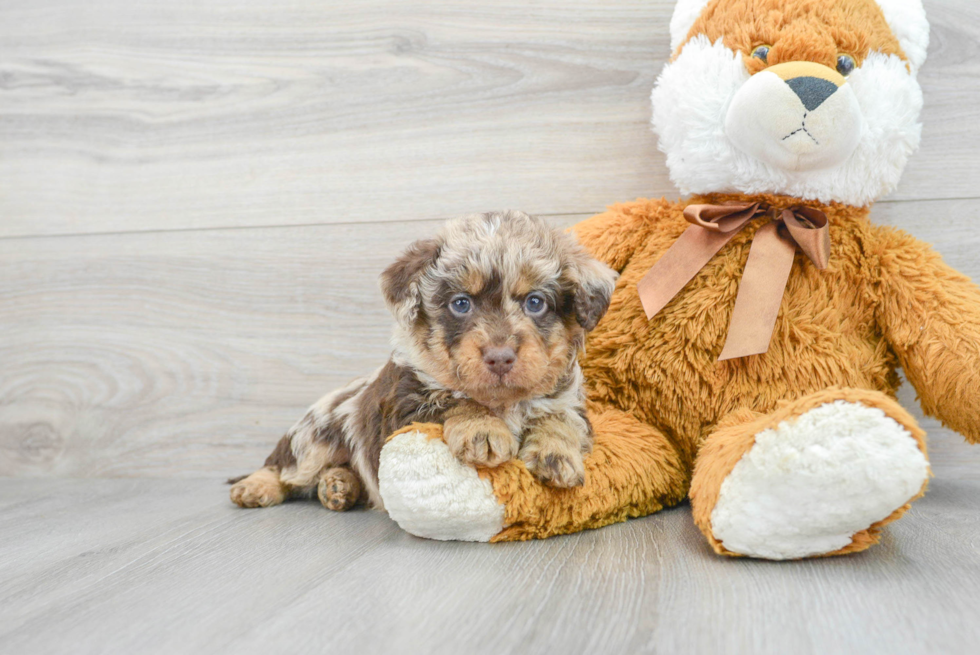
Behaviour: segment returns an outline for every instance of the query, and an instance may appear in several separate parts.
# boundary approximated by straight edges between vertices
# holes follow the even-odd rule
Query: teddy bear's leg
[[[565,489],[547,487],[532,476],[520,460],[511,460],[496,468],[478,470],[457,461],[439,437],[439,425],[417,426],[391,438],[382,451],[378,483],[388,514],[405,530],[418,536],[439,539],[486,541],[524,540],[568,533],[642,516],[683,500],[689,484],[689,470],[672,444],[658,430],[615,408],[594,406],[588,411],[595,433],[594,451],[585,459],[586,477],[584,486]]]
[[[768,416],[742,410],[727,416],[707,439],[698,454],[690,494],[695,521],[718,554],[788,559],[862,551],[878,541],[881,527],[903,515],[912,500],[924,493],[929,472],[924,435],[911,416],[888,396],[877,391],[839,388],[826,390],[785,404]]]

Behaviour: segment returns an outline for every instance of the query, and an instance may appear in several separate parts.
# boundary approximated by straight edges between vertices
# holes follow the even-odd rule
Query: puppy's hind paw
[[[344,511],[354,506],[361,496],[362,486],[360,481],[354,472],[346,468],[338,467],[326,471],[322,474],[317,487],[317,494],[320,501],[326,508],[335,511]]]

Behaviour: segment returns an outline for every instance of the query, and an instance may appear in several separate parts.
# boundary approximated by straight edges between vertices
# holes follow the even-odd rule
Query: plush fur
[[[681,0],[670,27],[676,51],[653,92],[655,125],[675,183],[694,196],[684,201],[642,200],[615,206],[573,228],[582,245],[621,274],[607,314],[590,335],[583,363],[595,440],[585,486],[563,493],[538,484],[518,461],[480,472],[503,509],[503,527],[490,541],[536,538],[599,526],[648,513],[689,497],[695,521],[716,553],[781,559],[857,552],[877,542],[882,526],[898,518],[925,489],[928,467],[924,433],[895,399],[900,367],[918,392],[924,410],[975,443],[980,442],[980,288],[945,265],[934,251],[906,233],[871,222],[869,203],[893,187],[918,140],[921,97],[915,76],[924,56],[928,31],[918,0]],[[648,320],[638,297],[637,284],[689,226],[682,214],[688,203],[762,202],[777,210],[801,204],[824,211],[830,223],[830,266],[821,271],[797,251],[767,353],[718,362],[754,235],[767,219],[757,218],[729,241],[657,315]],[[396,519],[412,514],[410,529],[426,537],[425,521],[440,516],[440,539],[452,532],[454,477],[413,481],[412,495],[447,501],[423,506],[409,502]],[[789,158],[782,134],[791,119],[826,108],[814,129],[813,159]],[[854,144],[834,140],[833,125],[855,125],[861,126]],[[737,115],[733,133],[725,131],[735,105],[761,113],[756,123]],[[400,434],[384,451],[409,468],[412,457],[396,450]],[[438,434],[438,427],[420,426],[413,434]],[[766,60],[752,53],[762,44],[770,46]],[[835,70],[840,56],[856,65]],[[803,93],[808,83],[823,95]]]
[[[929,473],[928,463],[919,443],[905,427],[878,408],[837,398],[807,411],[794,419],[752,434],[752,446],[723,479],[710,518],[710,533],[715,542],[731,552],[756,554],[772,559],[790,559],[836,551],[851,544],[854,534],[884,520],[923,489]]]
[[[746,45],[745,40],[773,43],[771,35],[782,32],[781,26],[795,18],[812,18],[811,26],[815,26],[817,31],[830,30],[837,32],[833,37],[854,55],[891,47],[892,38],[915,70],[924,63],[929,39],[929,26],[920,0],[867,0],[863,2],[835,2],[831,0],[802,1],[789,3],[778,0],[770,0],[763,2],[713,2],[709,0],[678,0],[670,24],[670,48],[675,53],[691,35],[705,33],[716,38],[722,36],[734,47],[737,40],[742,39],[741,47]],[[754,16],[753,28],[765,24],[768,34],[757,35],[748,30],[742,18],[749,15]],[[888,31],[876,24],[875,5],[884,17]],[[813,42],[813,31],[805,28],[802,32],[802,43]],[[704,27],[711,20],[715,26],[714,34],[708,33]]]
[[[419,431],[416,424],[395,435],[400,437],[387,448],[388,455],[383,461],[379,472],[380,490],[386,501],[386,511],[410,532],[441,540],[487,541],[500,532],[504,524],[504,509],[494,497],[492,484],[480,477],[475,469],[460,462],[443,442],[441,425],[428,425],[428,434]],[[436,494],[417,494],[420,489],[431,489],[434,481],[449,481],[453,483],[436,488]],[[441,511],[448,504],[452,504],[453,512]]]
[[[921,91],[903,51],[873,0],[846,2],[824,0],[790,3],[773,0],[743,0],[709,4],[705,14],[695,22],[675,59],[665,67],[652,94],[654,128],[660,137],[659,148],[665,153],[672,180],[684,194],[721,192],[776,193],[812,200],[864,206],[895,189],[909,156],[918,146],[921,130],[918,117],[922,104]],[[731,111],[745,105],[743,87],[754,84],[757,73],[766,74],[767,64],[750,55],[754,47],[769,44],[768,67],[791,61],[815,62],[833,69],[840,53],[853,55],[858,65],[832,99],[852,97],[846,112],[837,112],[827,123],[820,138],[831,137],[844,128],[858,130],[849,154],[818,167],[784,167],[753,155],[735,143],[726,126],[732,120]],[[765,104],[748,116],[763,126],[787,121],[804,126],[807,113],[791,94],[756,93],[752,99]],[[744,21],[742,12],[765,13],[767,21]],[[741,131],[742,139],[761,138],[761,133]],[[829,107],[819,107],[815,114],[828,114]]]
[[[415,242],[381,277],[382,292],[396,320],[392,359],[380,369],[320,399],[284,437],[259,471],[234,483],[230,498],[242,507],[273,506],[292,496],[316,494],[327,508],[342,512],[363,498],[376,508],[384,505],[378,486],[379,455],[386,436],[415,421],[437,421],[445,424],[445,437],[453,456],[470,465],[495,466],[518,455],[541,482],[560,489],[584,484],[583,456],[592,448],[592,428],[586,416],[583,382],[578,359],[587,331],[594,327],[607,308],[616,273],[588,255],[571,236],[549,228],[544,222],[517,211],[469,216],[449,222],[436,238]]]

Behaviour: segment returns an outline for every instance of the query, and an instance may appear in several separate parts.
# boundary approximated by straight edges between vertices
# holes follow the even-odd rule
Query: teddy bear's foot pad
[[[379,470],[379,489],[389,516],[404,530],[417,536],[441,540],[488,541],[503,529],[504,507],[497,501],[490,482],[480,478],[475,469],[458,461],[442,440],[430,438],[422,432],[412,431],[395,436],[383,447]]]
[[[754,444],[722,483],[719,496],[711,515],[711,531],[729,552],[770,559],[791,559],[836,552],[850,544],[853,536],[889,516],[919,494],[929,474],[928,462],[912,436],[903,426],[879,409],[840,400],[811,409],[798,417],[756,434]]]

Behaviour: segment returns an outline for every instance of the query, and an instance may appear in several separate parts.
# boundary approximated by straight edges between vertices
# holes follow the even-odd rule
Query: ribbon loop
[[[815,208],[798,205],[779,210],[764,203],[747,203],[729,202],[720,205],[702,204],[686,206],[683,217],[691,224],[638,283],[638,292],[648,319],[652,318],[749,222],[760,216],[771,216],[771,221],[756,232],[738,291],[725,344],[719,360],[724,360],[765,353],[768,349],[781,301],[798,246],[819,270],[828,267],[830,252],[829,223],[825,213]]]
[[[684,210],[683,215],[688,222],[710,231],[723,233],[736,232],[759,213],[760,203],[729,203],[731,204],[716,205],[704,204],[687,206]]]
[[[819,270],[825,270],[829,263],[830,243],[828,219],[822,211],[802,206],[795,206],[783,210],[780,218],[787,227],[795,242]]]

